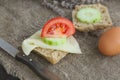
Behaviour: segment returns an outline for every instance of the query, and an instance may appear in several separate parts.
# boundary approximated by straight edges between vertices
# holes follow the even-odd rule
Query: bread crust
[[[57,50],[50,49],[46,49],[38,47],[33,50],[43,57],[49,61],[50,63],[55,64],[57,63],[69,53]]]
[[[113,24],[108,11],[107,7],[104,6],[100,4],[92,4],[90,5],[76,5],[74,10],[72,11],[72,15],[73,23],[76,28],[77,29],[82,32],[87,32],[96,30],[100,29],[98,30],[103,29],[104,29],[112,26]],[[92,23],[88,23],[90,24],[82,22],[81,22],[77,20],[76,15],[78,11],[82,8],[86,8],[84,7],[90,7],[98,9],[101,13],[102,17],[101,15],[102,18],[100,22]]]

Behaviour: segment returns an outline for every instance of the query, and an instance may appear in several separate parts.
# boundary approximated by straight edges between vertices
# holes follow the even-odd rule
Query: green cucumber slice
[[[67,39],[65,38],[42,38],[42,41],[47,44],[50,45],[52,45],[57,46],[65,43]]]
[[[101,18],[101,12],[98,10],[94,8],[83,8],[79,10],[76,15],[77,19],[82,22],[89,23],[93,23],[100,22]]]

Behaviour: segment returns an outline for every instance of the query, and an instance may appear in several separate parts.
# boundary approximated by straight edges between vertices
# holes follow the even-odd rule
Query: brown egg
[[[110,29],[103,33],[99,40],[98,45],[98,47],[101,53],[108,56],[112,56],[116,55],[120,53],[120,27],[114,27]]]

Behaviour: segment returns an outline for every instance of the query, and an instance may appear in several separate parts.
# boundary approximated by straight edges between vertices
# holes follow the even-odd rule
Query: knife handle
[[[27,56],[22,54],[17,54],[16,57],[17,60],[27,65],[28,65],[28,67],[32,69],[39,77],[40,75],[40,79],[41,78],[44,80],[61,80],[59,77],[52,72],[51,72],[47,69],[40,66],[34,61]]]

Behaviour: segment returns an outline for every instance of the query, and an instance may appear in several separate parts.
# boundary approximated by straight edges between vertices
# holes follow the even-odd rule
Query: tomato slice
[[[75,28],[71,21],[66,18],[60,17],[56,17],[58,18],[53,18],[46,22],[43,27],[41,34],[41,37],[45,37],[49,38],[49,37],[54,38],[57,37],[55,38],[59,37],[57,38],[62,37],[68,37],[74,34],[75,32]]]

